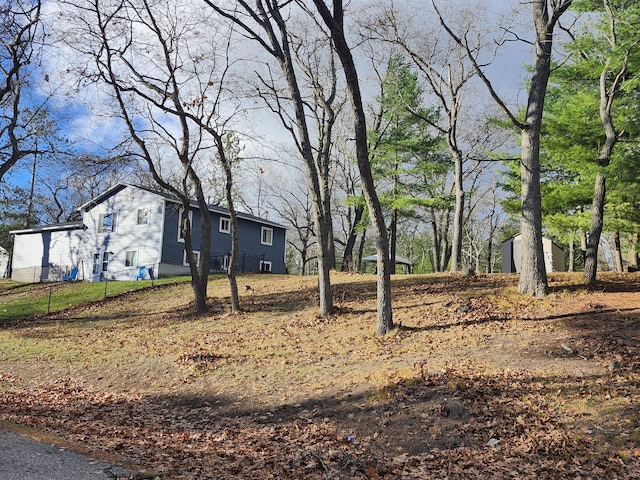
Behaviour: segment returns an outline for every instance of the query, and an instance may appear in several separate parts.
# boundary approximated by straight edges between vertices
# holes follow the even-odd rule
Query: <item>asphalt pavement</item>
[[[0,479],[5,480],[113,480],[118,479],[123,480],[132,478],[138,472],[102,461],[59,447],[40,442],[9,432],[0,430]]]

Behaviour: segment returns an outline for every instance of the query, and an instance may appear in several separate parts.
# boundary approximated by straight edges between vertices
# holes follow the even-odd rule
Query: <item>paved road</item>
[[[100,480],[128,479],[137,472],[82,455],[65,449],[36,441],[13,433],[0,430],[0,479],[5,480]]]

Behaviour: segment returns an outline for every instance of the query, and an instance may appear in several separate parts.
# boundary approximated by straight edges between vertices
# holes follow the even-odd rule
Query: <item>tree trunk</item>
[[[353,223],[350,228],[349,235],[346,242],[343,256],[341,270],[342,272],[349,271],[354,272],[358,271],[356,262],[354,261],[353,252],[358,234],[357,232],[357,228],[364,212],[364,206],[357,205],[354,210],[354,216]]]
[[[330,277],[331,263],[327,254],[329,250],[329,233],[323,218],[320,228],[319,244],[318,261],[320,315],[324,316],[332,314],[334,310],[331,290],[330,285]]]
[[[569,243],[569,260],[568,271],[570,272],[574,272],[575,270],[575,243],[572,239]]]
[[[398,209],[393,209],[390,230],[390,274],[396,274],[396,259],[397,237],[397,231],[398,213]]]
[[[487,273],[493,273],[493,241],[495,237],[495,233],[497,228],[496,222],[494,221],[496,208],[495,194],[494,194],[491,213],[490,218],[489,235],[487,249]]]
[[[617,135],[611,115],[611,109],[614,93],[610,93],[606,83],[609,73],[608,65],[603,70],[600,76],[600,117],[605,133],[605,141],[600,153],[598,161],[600,168],[597,174],[594,189],[594,196],[592,204],[592,220],[591,227],[587,241],[587,248],[585,261],[584,280],[586,284],[593,284],[596,280],[597,270],[598,250],[604,222],[604,207],[606,200],[606,168],[610,163],[613,150],[617,141]]]
[[[535,55],[525,118],[521,134],[522,141],[521,156],[521,191],[522,205],[521,228],[522,247],[521,270],[518,288],[520,293],[535,296],[543,296],[547,294],[548,288],[542,240],[542,217],[540,175],[540,135],[544,104],[551,68],[552,40],[556,18],[550,20],[547,1],[533,1],[533,17],[536,28]]]
[[[208,282],[203,280],[201,272],[202,268],[204,238],[201,247],[200,266],[194,260],[194,252],[191,234],[191,230],[192,226],[189,220],[189,201],[183,201],[183,228],[185,244],[191,276],[191,284],[194,295],[194,301],[196,309],[196,313],[201,314],[207,312],[207,307],[206,303]],[[208,280],[208,276],[205,278]]]
[[[591,284],[595,282],[597,273],[598,249],[604,221],[604,208],[606,193],[606,176],[601,169],[596,176],[592,209],[591,229],[587,238],[587,246],[585,254],[585,264],[583,277],[586,284]]]
[[[454,161],[454,171],[455,193],[456,197],[454,217],[453,228],[451,263],[451,272],[460,271],[462,267],[461,263],[462,247],[462,240],[463,218],[465,193],[463,187],[463,178],[462,157],[459,151],[455,150]]]
[[[616,269],[617,273],[623,273],[623,259],[621,245],[620,235],[619,231],[614,232],[615,253],[615,257]]]
[[[334,312],[330,283],[330,270],[331,266],[329,240],[330,236],[329,231],[332,227],[326,213],[326,209],[323,202],[327,197],[323,192],[324,185],[318,172],[310,140],[303,100],[298,83],[292,58],[285,22],[277,5],[270,12],[280,31],[280,43],[275,38],[275,33],[268,28],[267,32],[271,38],[271,44],[280,48],[275,54],[286,79],[295,114],[296,124],[300,140],[300,150],[305,163],[313,207],[315,225],[318,230],[317,234],[319,246],[318,250],[319,298],[319,312],[321,316],[329,315]]]
[[[629,234],[628,239],[628,244],[627,259],[629,271],[638,271],[638,253],[637,249],[638,245],[638,234],[636,233],[634,234]]]
[[[365,229],[362,233],[361,238],[358,249],[357,261],[356,266],[356,271],[360,273],[364,273],[364,270],[362,265],[362,261],[364,249],[366,241],[366,231]]]
[[[436,273],[440,271],[439,266],[439,260],[441,256],[441,251],[439,234],[437,226],[437,223],[433,209],[431,211],[431,225],[433,238],[430,256],[431,256],[431,261],[433,272]]]
[[[378,274],[377,281],[377,317],[376,334],[381,335],[388,333],[393,327],[391,300],[391,287],[389,253],[389,247],[385,223],[381,206],[376,191],[369,158],[366,120],[356,67],[345,37],[343,19],[344,12],[341,0],[333,0],[333,15],[322,0],[313,0],[325,23],[330,30],[334,48],[341,62],[345,77],[348,95],[354,118],[354,129],[356,148],[356,157],[363,187],[363,192],[369,211],[376,244]]]
[[[522,157],[521,161],[522,203],[521,229],[522,249],[519,285],[518,289],[520,293],[535,296],[544,296],[548,293],[547,279],[544,261],[542,234],[542,222],[539,157],[539,131],[532,127],[522,131]]]
[[[226,175],[225,189],[228,208],[230,216],[231,228],[231,251],[227,274],[229,279],[231,303],[231,309],[234,314],[240,312],[239,296],[236,275],[237,271],[238,249],[238,225],[237,216],[234,205],[233,194],[233,182],[232,169],[229,161],[226,157],[226,153],[222,149],[219,153],[221,162]],[[221,143],[218,148],[223,148]]]

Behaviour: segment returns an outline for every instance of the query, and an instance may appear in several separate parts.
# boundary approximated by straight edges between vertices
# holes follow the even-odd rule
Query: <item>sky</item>
[[[43,84],[44,88],[51,89],[54,82],[61,92],[68,86],[70,93],[53,103],[53,109],[58,111],[65,124],[65,131],[80,149],[90,152],[100,152],[105,147],[118,142],[121,137],[122,127],[112,115],[105,115],[105,102],[107,97],[102,89],[93,87],[78,91],[72,91],[74,79],[67,73],[78,66],[73,63],[77,56],[70,48],[65,48],[46,58],[46,72],[51,81]],[[529,46],[520,42],[509,42],[501,52],[487,71],[498,86],[498,90],[515,103],[522,99],[524,78],[523,64],[530,62],[531,55]],[[255,155],[274,156],[285,148],[291,149],[290,139],[276,118],[268,113],[253,113],[252,131],[260,133],[265,139],[264,143],[269,145],[261,151],[255,144],[248,147],[256,150]],[[484,21],[497,22],[520,4],[519,0],[486,0],[478,3],[485,8],[484,16],[477,14]],[[409,11],[415,12],[416,18],[423,16],[428,19],[431,8],[429,0],[396,0],[396,4]],[[377,89],[374,84],[375,76],[371,70],[367,71],[367,61],[361,60],[361,81],[363,90],[369,103],[374,99]],[[55,29],[66,22],[56,15],[58,6],[57,1],[51,0],[47,2],[48,17],[53,19],[50,28]],[[438,1],[439,7],[448,14],[453,14],[449,10],[470,2],[454,1]],[[11,180],[21,183],[28,181],[29,175],[24,167],[13,172]],[[522,18],[511,18],[508,23],[519,29],[524,27]],[[363,5],[368,6],[369,2],[363,1]],[[358,54],[358,48],[353,51]]]

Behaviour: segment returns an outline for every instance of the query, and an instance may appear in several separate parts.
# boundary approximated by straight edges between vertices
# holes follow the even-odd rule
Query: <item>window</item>
[[[102,272],[107,272],[108,270],[109,263],[110,259],[110,252],[103,252],[102,257]]]
[[[219,226],[219,232],[224,233],[230,233],[231,229],[231,222],[230,218],[221,217],[220,219]]]
[[[99,232],[115,232],[116,226],[116,213],[111,213],[101,214],[99,219],[99,223],[98,228]]]
[[[261,232],[261,243],[264,245],[272,245],[273,239],[273,229],[268,227],[262,227]]]
[[[228,271],[229,267],[230,259],[231,258],[227,255],[223,257],[222,262],[222,270],[224,271]]]
[[[261,260],[260,263],[260,271],[263,272],[271,272],[272,262],[270,261],[265,261]]]
[[[103,272],[107,272],[109,264],[110,258],[110,252],[104,252],[101,254],[96,252],[93,256],[93,260],[92,273],[97,274]]]
[[[150,209],[147,207],[143,208],[139,208],[137,212],[137,225],[143,226],[144,225],[148,225],[149,223]]]
[[[200,264],[200,253],[201,252],[193,250],[193,257],[195,260],[197,266],[201,265]],[[188,258],[186,249],[185,251],[184,249],[183,262],[183,266],[189,266]]]
[[[125,262],[125,266],[128,267],[136,267],[137,265],[137,250],[133,250],[131,251],[127,251],[126,253]]]
[[[184,222],[184,210],[181,208],[179,212],[178,225],[178,241],[183,242],[184,242],[185,227]],[[190,227],[192,226],[193,212],[190,210],[188,214],[188,222]]]

